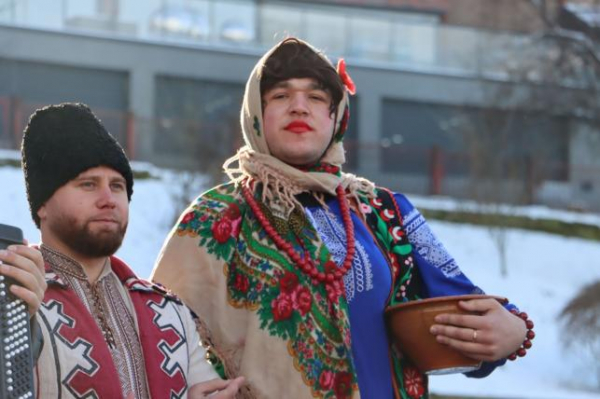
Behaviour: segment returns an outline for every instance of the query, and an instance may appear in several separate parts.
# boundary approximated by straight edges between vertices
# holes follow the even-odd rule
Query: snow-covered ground
[[[463,201],[441,196],[432,197],[420,196],[411,196],[411,200],[417,207],[422,208],[451,211],[458,211],[479,213],[480,212],[489,212],[517,216],[524,216],[533,219],[554,219],[572,223],[579,223],[600,226],[600,214],[595,214],[563,210],[552,209],[545,206],[531,205],[533,206],[519,206],[496,204],[483,204],[472,201]]]
[[[487,228],[431,221],[432,227],[446,247],[452,252],[466,274],[488,293],[506,296],[529,314],[536,324],[534,345],[528,355],[497,370],[490,377],[480,380],[468,379],[461,375],[435,376],[430,379],[432,392],[442,394],[487,396],[495,398],[573,399],[578,398],[600,399],[600,383],[597,379],[599,359],[593,359],[590,354],[563,349],[557,316],[562,308],[583,286],[600,279],[600,243],[541,233],[513,230],[507,232],[507,254],[508,274],[506,278],[501,277],[496,247]],[[123,246],[118,254],[130,264],[140,276],[147,277],[162,243],[182,205],[173,206],[177,190],[177,179],[170,175],[164,175],[163,179],[136,181],[131,208],[129,229]],[[30,218],[21,171],[13,167],[0,167],[0,223],[21,226],[29,242],[37,242],[40,235]],[[559,213],[537,207],[531,210],[531,216],[558,217],[564,220],[583,220],[593,223],[600,220],[599,216]],[[452,206],[452,202],[417,198],[414,203],[429,207]],[[529,214],[526,208],[519,208],[519,213]],[[14,152],[8,156],[19,158]]]

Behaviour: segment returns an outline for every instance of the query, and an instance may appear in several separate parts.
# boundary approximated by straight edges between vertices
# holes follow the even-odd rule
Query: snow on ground
[[[466,380],[463,376],[457,375],[430,378],[432,392],[502,397],[531,398],[600,398],[600,391],[595,394],[566,389],[572,385],[595,387],[600,381],[594,380],[599,368],[593,369],[594,361],[590,358],[582,364],[574,356],[567,359],[562,351],[557,317],[561,309],[583,286],[600,279],[600,243],[542,233],[535,233],[509,229],[507,237],[507,254],[508,276],[502,279],[496,249],[487,228],[436,222],[431,222],[432,227],[446,247],[452,252],[466,275],[488,293],[504,296],[528,313],[536,325],[534,329],[537,335],[533,342],[533,347],[526,357],[508,363],[487,378],[479,380],[472,379]],[[587,364],[588,369],[582,369]]]
[[[461,211],[478,213],[481,212],[490,212],[510,215],[525,216],[532,219],[547,219],[558,220],[571,223],[580,223],[600,226],[600,215],[596,214],[554,209],[542,205],[520,206],[493,204],[483,204],[472,201],[464,201],[442,196],[411,196],[411,201],[418,207],[422,208],[452,211]]]
[[[468,379],[461,375],[435,376],[430,379],[432,393],[486,396],[496,398],[569,399],[600,399],[598,359],[593,359],[590,354],[562,350],[560,331],[557,316],[564,305],[585,285],[600,279],[600,243],[548,234],[513,230],[507,232],[507,254],[508,274],[506,278],[501,277],[496,247],[487,228],[431,221],[431,225],[440,239],[455,257],[467,275],[488,293],[505,296],[529,314],[536,324],[534,345],[528,355],[497,370],[490,377],[480,380]],[[128,234],[118,255],[124,259],[143,277],[148,276],[165,237],[184,204],[173,205],[178,180],[173,174],[163,173],[146,165],[136,164],[136,168],[148,169],[163,178],[136,181],[131,206]],[[19,225],[30,242],[39,242],[39,233],[30,218],[21,171],[13,167],[0,167],[0,223]],[[600,216],[567,213],[556,214],[536,207],[531,214],[551,215],[568,220],[587,220],[592,223],[600,222]],[[457,202],[414,197],[415,204],[429,207],[450,207]],[[519,208],[519,212],[528,213],[527,208]]]

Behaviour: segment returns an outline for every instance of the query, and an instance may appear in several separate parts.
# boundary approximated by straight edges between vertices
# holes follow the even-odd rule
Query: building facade
[[[527,35],[452,26],[453,1],[412,2],[431,6],[426,10],[402,8],[393,12],[386,8],[277,1],[147,1],[134,10],[132,2],[102,1],[63,1],[45,15],[30,2],[28,9],[3,7],[0,19],[0,147],[17,148],[27,116],[39,106],[64,101],[81,101],[90,105],[122,143],[132,158],[167,167],[189,168],[217,174],[221,163],[241,144],[239,113],[245,81],[260,54],[287,33],[297,35],[324,49],[332,58],[345,57],[359,93],[352,99],[352,120],[347,139],[349,169],[394,189],[408,192],[516,202],[531,202],[598,210],[600,202],[600,142],[597,122],[566,107],[552,108],[532,100],[537,87],[511,80],[508,47],[528,42]]]

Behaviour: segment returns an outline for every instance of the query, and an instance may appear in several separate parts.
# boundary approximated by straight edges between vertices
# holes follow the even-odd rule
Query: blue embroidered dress
[[[384,317],[384,311],[388,302],[392,286],[391,266],[382,253],[373,236],[359,216],[352,212],[356,243],[356,252],[352,268],[344,278],[346,297],[349,304],[349,312],[352,340],[353,359],[357,373],[360,393],[362,398],[394,398],[390,363],[389,346]],[[394,197],[403,216],[403,223],[409,241],[414,247],[415,264],[419,270],[422,280],[422,293],[424,297],[471,294],[480,294],[484,292],[472,283],[461,271],[456,262],[433,233],[425,219],[403,194],[395,194]],[[338,264],[343,262],[346,252],[346,237],[339,205],[335,198],[331,198],[327,203],[329,211],[318,205],[304,206],[311,223],[316,230]],[[505,359],[492,363],[484,363],[480,369],[466,375],[479,378],[489,375],[498,366],[505,364]]]

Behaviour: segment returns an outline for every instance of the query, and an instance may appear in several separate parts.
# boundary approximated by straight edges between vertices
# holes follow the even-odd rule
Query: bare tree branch
[[[558,40],[573,44],[581,48],[594,62],[596,66],[600,68],[600,49],[597,43],[591,39],[591,38],[580,32],[568,30],[557,27],[549,31],[545,32],[540,36],[547,38]]]
[[[561,28],[557,23],[556,18],[551,19],[548,14],[547,0],[528,0],[528,3],[535,9],[536,9],[540,18],[543,22],[546,28],[546,31],[542,33],[542,36],[567,42],[580,46],[592,57],[596,64],[600,65],[600,53],[599,44],[594,40],[583,33],[577,31]],[[598,6],[600,2],[594,2],[595,6]]]
[[[537,10],[540,17],[547,29],[552,29],[555,25],[555,21],[551,20],[548,15],[548,9],[546,0],[526,0],[533,8]]]

